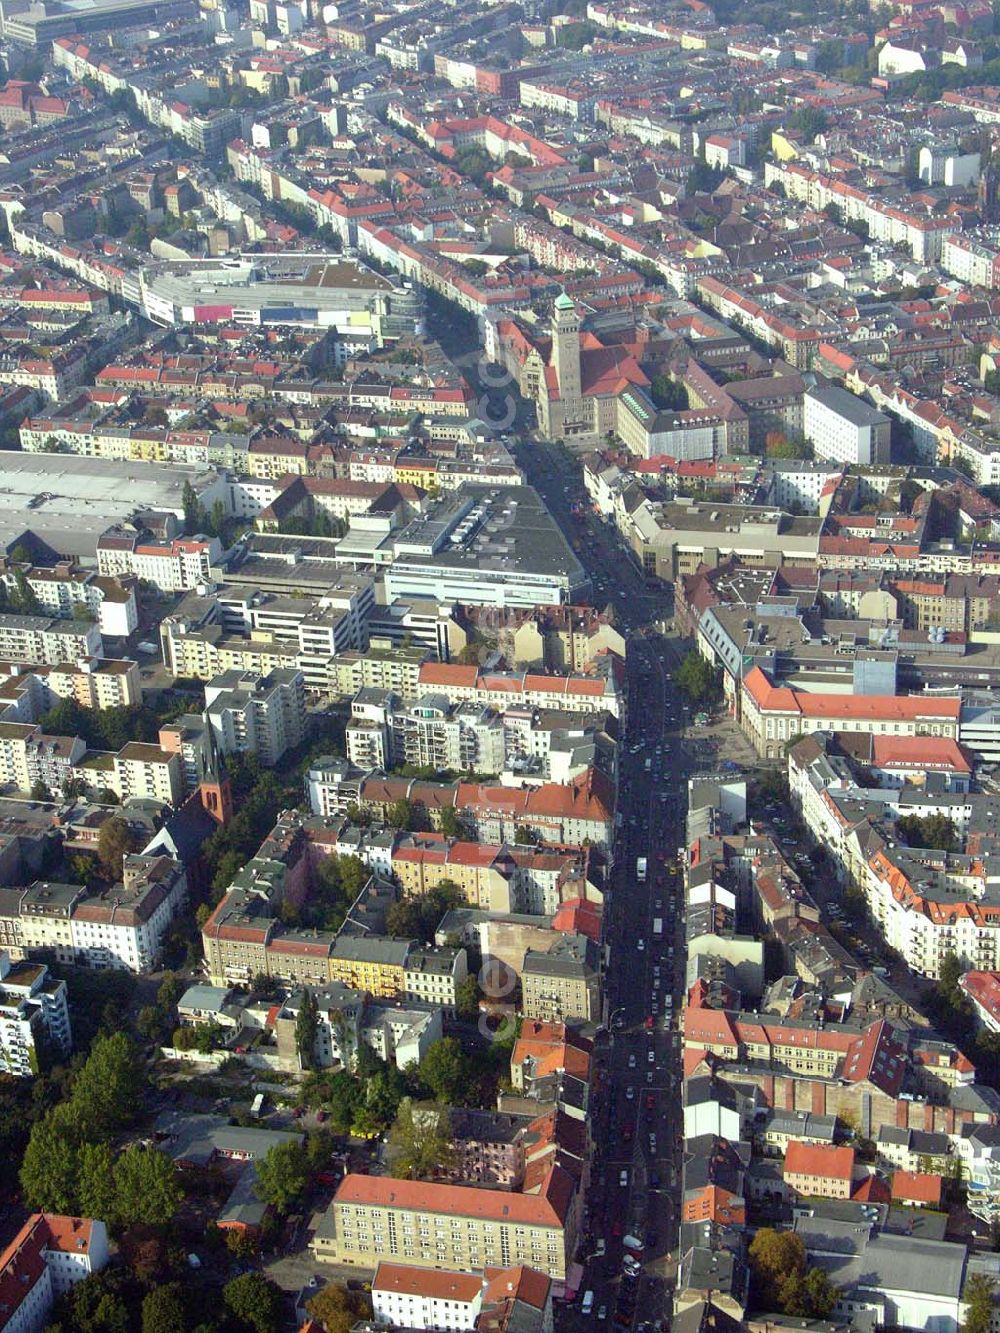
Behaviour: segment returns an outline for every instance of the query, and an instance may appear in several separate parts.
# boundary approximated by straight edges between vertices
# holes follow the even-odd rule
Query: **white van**
[[[590,1315],[592,1311],[594,1303],[594,1292],[588,1289],[584,1294],[581,1305],[581,1311],[584,1316]]]

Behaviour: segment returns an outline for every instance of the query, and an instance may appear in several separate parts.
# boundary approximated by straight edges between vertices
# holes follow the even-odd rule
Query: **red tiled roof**
[[[958,720],[960,705],[959,698],[928,698],[920,696],[834,695],[805,692],[789,687],[773,686],[761,668],[756,665],[744,679],[744,688],[762,711],[791,712],[807,717],[866,720],[883,718],[915,721],[923,718]]]
[[[941,770],[945,769],[965,774],[971,774],[972,768],[961,747],[955,739],[921,736],[915,737],[872,736],[872,762],[877,767],[902,766],[913,765],[919,768]]]
[[[405,1293],[432,1299],[447,1301],[473,1302],[483,1289],[481,1277],[464,1273],[430,1270],[410,1265],[381,1262],[378,1267],[372,1285],[372,1292]]]
[[[895,1170],[892,1177],[891,1194],[893,1199],[936,1205],[940,1205],[942,1192],[942,1176],[932,1173],[921,1173],[902,1170]]]
[[[547,1275],[535,1269],[521,1265],[511,1268],[485,1268],[487,1284],[483,1294],[485,1303],[490,1305],[513,1299],[542,1310],[546,1304],[551,1284]]]
[[[0,1256],[0,1319],[3,1327],[14,1321],[17,1310],[42,1276],[46,1268],[45,1251],[49,1249],[67,1253],[82,1253],[89,1250],[93,1225],[91,1219],[52,1214],[34,1213],[25,1223]]]
[[[866,1203],[889,1203],[891,1199],[889,1186],[882,1176],[873,1173],[866,1176],[852,1188],[850,1197],[852,1201]]]
[[[1000,973],[988,971],[978,971],[974,970],[965,973],[959,980],[959,985],[974,1002],[1000,1023]]]
[[[466,1216],[491,1221],[562,1228],[574,1193],[572,1180],[563,1168],[556,1166],[551,1169],[546,1179],[544,1192],[538,1195],[530,1195],[472,1188],[467,1186],[419,1182],[355,1174],[345,1176],[335,1194],[335,1204],[348,1203],[435,1213],[453,1217]]]
[[[846,1180],[850,1180],[853,1172],[855,1152],[853,1148],[842,1146],[816,1145],[792,1138],[786,1148],[784,1164],[784,1176],[801,1175]]]

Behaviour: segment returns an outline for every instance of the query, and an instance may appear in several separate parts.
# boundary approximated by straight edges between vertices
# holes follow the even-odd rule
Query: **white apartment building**
[[[803,398],[803,427],[806,438],[813,446],[817,457],[853,465],[887,464],[890,460],[890,419],[842,387],[809,388]]]
[[[219,751],[223,754],[242,753],[255,754],[263,766],[273,766],[289,750],[301,744],[306,734],[306,709],[304,676],[300,670],[278,669],[265,676],[228,670],[205,686],[205,717],[212,730]]]
[[[35,676],[42,686],[49,705],[57,699],[72,698],[84,708],[103,709],[133,706],[142,703],[142,693],[140,671],[136,661],[89,657],[72,664],[66,663],[50,667],[39,667],[27,673]]]
[[[3,1333],[41,1333],[54,1302],[76,1283],[105,1267],[109,1257],[107,1230],[102,1220],[35,1213],[24,1224],[0,1257],[0,1290],[4,1292]]]
[[[0,660],[51,665],[77,661],[82,658],[103,656],[102,636],[96,624],[51,618],[47,616],[11,614],[0,614]]]
[[[767,466],[767,502],[787,511],[796,507],[806,514],[819,513],[821,496],[831,493],[837,481],[844,473],[843,467],[831,462],[785,461],[772,461]]]
[[[71,941],[78,962],[90,968],[124,970],[139,974],[153,970],[161,958],[167,931],[187,900],[187,878],[183,866],[168,857],[137,855],[126,857],[122,884],[103,895],[86,896],[73,908],[70,920]]]
[[[138,612],[134,590],[115,579],[100,576],[91,571],[81,570],[66,561],[52,567],[34,566],[25,573],[25,580],[45,614],[70,620],[79,607],[89,612],[96,622],[102,636],[126,638],[138,625]],[[0,580],[10,591],[16,584],[14,573],[9,572],[0,576]]]
[[[952,233],[945,238],[942,249],[941,266],[947,273],[970,285],[993,289],[997,286],[998,262],[1000,258],[1000,248],[995,233],[989,241],[984,234],[970,233]]]
[[[457,988],[468,975],[467,954],[464,948],[439,947],[412,951],[408,954],[404,968],[404,997],[408,1000],[417,1000],[432,1004],[441,1009],[447,1016],[454,1017],[456,1012]]]
[[[73,1047],[65,981],[50,978],[46,964],[32,961],[12,962],[9,953],[0,950],[0,1070],[13,1077],[30,1077],[40,1070],[39,1045],[45,1045],[53,1054],[67,1058]]]
[[[86,658],[75,664],[25,667],[9,663],[10,671],[0,673],[0,718],[11,722],[32,723],[61,699],[74,699],[81,707],[102,709],[140,704],[142,696],[139,668],[136,663],[123,660]]]
[[[77,776],[76,767],[84,758],[86,747],[80,738],[47,736],[34,724],[3,722],[0,726],[0,782],[13,786],[21,792],[29,792],[36,782],[41,782],[55,795],[60,795],[66,783]]]
[[[215,537],[178,538],[162,542],[133,543],[120,537],[105,535],[100,538],[97,546],[98,568],[102,575],[115,577],[130,574],[147,581],[163,593],[190,590],[210,581],[210,571],[222,554],[221,542]]]
[[[465,701],[488,706],[503,712],[519,707],[590,713],[600,710],[619,718],[622,712],[621,697],[613,675],[548,675],[526,671],[483,671],[474,666],[428,661],[420,665],[416,698],[426,691],[441,691],[454,703]]]
[[[17,722],[0,722],[0,781],[28,793],[37,781],[43,783],[55,797],[61,796],[67,783],[82,780],[90,790],[108,787],[123,800],[138,797],[176,805],[183,793],[182,769],[179,756],[143,742],[130,742],[118,752],[89,752],[81,738],[47,735],[36,724]]]
[[[411,1266],[383,1262],[379,1264],[371,1289],[374,1321],[379,1325],[418,1330],[473,1330],[482,1307],[483,1279],[472,1274],[446,1271],[431,1271]]]
[[[864,801],[849,798],[863,796],[843,758],[820,755],[806,764],[794,750],[788,764],[791,800],[816,842],[828,851],[840,882],[854,885],[864,894],[870,913],[887,943],[902,955],[913,970],[929,978],[937,978],[945,955],[953,952],[971,969],[990,972],[1000,968],[1000,907],[992,902],[991,884],[984,866],[974,859],[909,848],[891,838],[891,820],[878,821]],[[898,790],[887,789],[886,814]],[[928,738],[930,768],[934,766],[934,742]]]
[[[132,797],[154,800],[177,806],[183,794],[183,776],[179,757],[155,745],[139,742],[129,742],[113,757],[112,780],[108,785],[125,801]]]
[[[347,755],[356,766],[389,768],[404,763],[433,766],[439,769],[499,773],[504,767],[505,737],[501,719],[496,713],[480,704],[464,703],[453,706],[445,694],[429,692],[410,705],[403,705],[397,696],[376,690],[362,690],[352,703],[352,717],[347,729]]]

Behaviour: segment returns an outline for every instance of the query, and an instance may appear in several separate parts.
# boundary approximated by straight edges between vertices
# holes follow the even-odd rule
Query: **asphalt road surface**
[[[598,1083],[592,1125],[594,1153],[583,1236],[578,1257],[586,1266],[578,1300],[561,1311],[561,1328],[669,1326],[679,1212],[682,1138],[680,1015],[684,983],[683,876],[676,863],[686,815],[686,776],[699,766],[693,744],[682,738],[686,712],[669,679],[681,651],[676,641],[661,637],[654,627],[673,619],[672,589],[650,590],[614,531],[594,516],[576,517],[572,506],[585,501],[578,463],[558,445],[532,440],[519,449],[519,461],[569,538],[592,580],[595,605],[614,607],[619,625],[628,632],[626,729],[620,749],[619,818],[613,886],[605,914],[607,1031],[597,1043]],[[639,1273],[625,1272],[624,1236],[637,1237],[643,1244]],[[591,1314],[583,1314],[582,1296],[593,1291]],[[645,880],[636,873],[639,857],[647,858]]]

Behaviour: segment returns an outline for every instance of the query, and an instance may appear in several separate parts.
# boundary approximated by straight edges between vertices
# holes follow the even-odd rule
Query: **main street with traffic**
[[[605,913],[606,977],[606,1030],[599,1035],[597,1087],[591,1133],[595,1147],[585,1229],[585,1273],[579,1299],[565,1320],[565,1327],[584,1327],[584,1321],[630,1327],[669,1321],[680,1203],[682,1132],[680,1015],[683,1001],[685,964],[683,874],[678,862],[686,812],[686,779],[696,760],[684,736],[685,708],[670,679],[680,655],[678,642],[657,632],[673,616],[672,590],[651,591],[615,535],[587,508],[578,463],[564,447],[534,440],[519,455],[523,467],[570,538],[592,581],[595,605],[611,608],[627,640],[627,718],[620,747],[618,825],[613,882]]]

